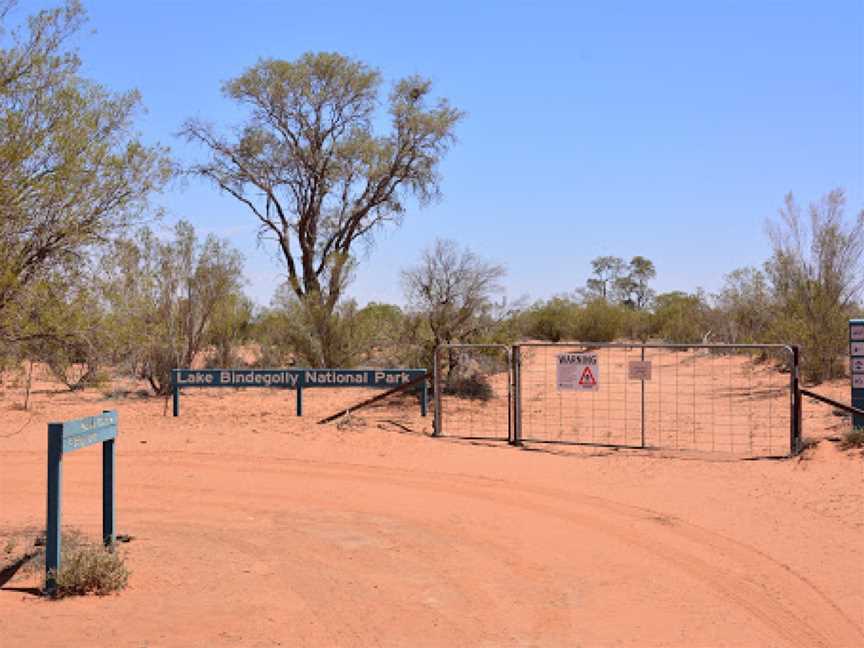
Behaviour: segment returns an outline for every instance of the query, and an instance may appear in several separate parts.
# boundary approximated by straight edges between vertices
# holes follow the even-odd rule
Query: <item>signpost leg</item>
[[[422,383],[421,392],[420,406],[421,410],[421,416],[425,417],[427,416],[428,396],[428,381],[424,380]]]
[[[302,386],[298,383],[296,390],[296,414],[298,417],[302,417]]]
[[[102,488],[103,494],[102,527],[103,539],[105,546],[112,546],[115,540],[115,504],[114,500],[115,484],[115,454],[114,450],[115,442],[113,438],[102,443],[103,465],[103,483]]]
[[[178,418],[179,414],[179,397],[180,393],[179,390],[179,386],[175,383],[173,386],[172,394],[173,402],[173,416]]]
[[[47,506],[45,567],[46,571],[46,593],[53,596],[56,592],[56,575],[60,566],[61,537],[60,533],[61,517],[62,446],[63,428],[62,424],[48,424]]]

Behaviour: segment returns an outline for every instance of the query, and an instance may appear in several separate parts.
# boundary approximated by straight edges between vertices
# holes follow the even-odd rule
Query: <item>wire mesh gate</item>
[[[801,445],[801,420],[797,348],[783,345],[687,345],[620,343],[530,343],[507,347],[452,345],[436,351],[436,435],[505,439],[514,443],[535,442],[584,444],[622,447],[719,452],[750,456],[785,456],[797,453]],[[490,400],[480,403],[460,396],[458,380],[464,375],[477,375],[493,386]],[[592,363],[586,384],[561,384],[560,363],[574,357]],[[498,363],[488,361],[489,353],[498,353]],[[448,369],[455,357],[456,372]],[[505,357],[511,362],[509,368],[502,365]]]
[[[512,361],[510,348],[503,345],[450,344],[440,346],[436,349],[434,359],[434,436],[445,435],[471,439],[512,440]]]

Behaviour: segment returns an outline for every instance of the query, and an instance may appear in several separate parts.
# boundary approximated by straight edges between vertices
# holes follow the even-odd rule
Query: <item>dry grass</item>
[[[864,449],[864,428],[856,428],[844,434],[840,444],[841,449],[845,450],[858,449]]]
[[[89,594],[104,595],[123,590],[127,584],[129,573],[122,555],[113,548],[89,540],[76,529],[62,532],[60,569],[56,576],[56,589],[55,598]],[[31,531],[27,534],[11,534],[4,537],[2,544],[2,556],[4,565],[26,575],[42,577],[45,569],[45,547],[44,536]]]

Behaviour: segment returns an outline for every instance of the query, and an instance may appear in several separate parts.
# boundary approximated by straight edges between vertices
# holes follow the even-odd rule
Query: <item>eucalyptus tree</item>
[[[140,103],[138,92],[115,93],[78,75],[81,63],[75,51],[67,46],[69,38],[78,31],[86,18],[78,0],[68,0],[63,6],[35,13],[23,24],[10,30],[15,2],[0,0],[0,342],[41,335],[38,330],[21,333],[14,310],[28,292],[79,265],[93,246],[106,241],[112,233],[138,219],[146,210],[148,196],[166,181],[171,171],[163,148],[145,146],[132,130],[132,121]]]
[[[316,363],[332,364],[340,344],[332,317],[354,266],[354,250],[358,241],[371,238],[378,227],[401,220],[409,198],[425,205],[439,194],[439,163],[454,141],[454,129],[463,114],[444,99],[431,99],[431,81],[415,75],[395,82],[387,100],[390,130],[379,135],[374,129],[382,81],[378,70],[337,53],[306,53],[294,61],[263,59],[223,86],[224,94],[248,110],[245,122],[232,134],[220,134],[214,126],[196,118],[185,122],[182,132],[188,140],[203,145],[209,158],[191,167],[189,171],[207,179],[242,203],[259,225],[261,237],[274,240],[283,259],[289,287],[308,313],[318,348]]]

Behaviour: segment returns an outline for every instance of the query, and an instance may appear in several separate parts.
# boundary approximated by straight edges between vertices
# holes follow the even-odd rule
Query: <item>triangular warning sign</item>
[[[593,373],[590,367],[585,367],[579,380],[578,384],[582,386],[595,386],[597,383]]]

